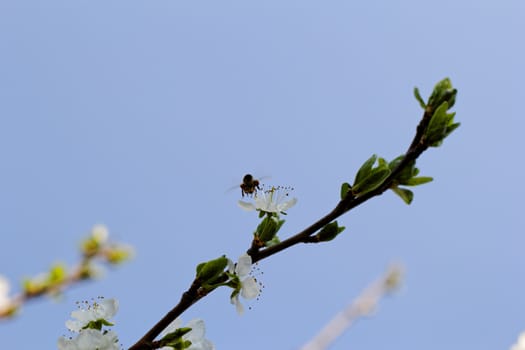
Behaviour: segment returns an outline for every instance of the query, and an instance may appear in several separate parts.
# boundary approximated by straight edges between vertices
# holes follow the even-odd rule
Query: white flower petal
[[[283,203],[278,206],[279,212],[283,212],[294,206],[297,202],[297,198],[292,198],[292,199],[288,201]]]
[[[242,285],[241,294],[245,299],[252,299],[257,297],[260,293],[259,285],[253,277],[249,277],[242,281]]]
[[[80,332],[80,331],[86,324],[85,322],[81,322],[77,320],[67,320],[65,324],[66,328],[73,332]]]
[[[72,339],[59,338],[57,346],[59,350],[91,350],[95,349],[102,350],[119,350],[118,339],[115,333],[111,331],[104,333],[94,329],[87,329],[81,331],[79,335],[76,338]]]
[[[63,337],[62,337],[58,339],[58,341],[57,346],[58,350],[78,350],[78,346],[77,346],[75,341],[71,339],[67,339]]]
[[[238,203],[239,207],[247,211],[251,211],[256,210],[256,206],[252,203],[248,202],[246,202],[239,200]]]
[[[192,343],[192,346],[187,350],[214,350],[215,348],[213,343],[206,339],[202,339],[204,340],[194,346]]]
[[[109,234],[109,232],[106,226],[104,225],[99,224],[94,226],[91,231],[92,235],[98,242],[102,243],[107,241]]]
[[[205,325],[203,320],[201,319],[196,319],[189,321],[186,327],[188,327],[192,329],[190,332],[183,336],[183,338],[188,340],[192,342],[193,343],[191,344],[200,342],[204,338],[205,332]]]
[[[111,318],[115,315],[118,309],[118,300],[111,298],[109,299],[103,299],[99,301],[94,303],[86,309],[75,310],[71,314],[72,320],[66,321],[66,327],[74,332],[79,332],[87,325],[91,322],[103,319],[109,322]]]
[[[231,303],[235,305],[236,306],[236,310],[239,315],[242,315],[244,312],[244,308],[239,299],[239,295],[237,293],[237,295],[231,298]]]
[[[119,304],[118,305],[118,300],[117,300],[113,298],[108,298],[110,299],[104,299],[99,302],[98,303],[98,307],[94,308],[99,310],[97,310],[97,315],[101,318],[108,320],[113,317],[117,313]]]
[[[235,268],[235,273],[241,278],[248,275],[249,274],[251,270],[252,260],[251,256],[247,254],[244,254],[239,257],[237,264]]]

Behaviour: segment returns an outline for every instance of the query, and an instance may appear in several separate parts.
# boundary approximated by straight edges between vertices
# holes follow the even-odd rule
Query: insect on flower
[[[243,178],[242,182],[240,185],[242,197],[246,195],[251,195],[256,196],[258,189],[259,191],[261,190],[260,186],[260,182],[259,180],[254,178],[251,174],[245,174]]]

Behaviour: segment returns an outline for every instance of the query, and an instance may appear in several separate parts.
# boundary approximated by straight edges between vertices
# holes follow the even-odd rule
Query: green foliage
[[[167,333],[160,341],[162,347],[170,347],[176,350],[181,350],[188,349],[191,345],[191,341],[182,339],[182,337],[193,329],[187,327],[177,328],[174,332]]]
[[[414,196],[413,192],[407,189],[398,187],[399,185],[410,186],[415,186],[427,183],[432,181],[434,179],[432,177],[424,176],[418,177],[419,170],[416,166],[416,160],[412,160],[406,164],[400,172],[395,178],[392,183],[391,188],[397,195],[401,197],[406,204],[410,204],[412,201]],[[393,171],[399,166],[403,160],[405,156],[401,155],[390,162],[389,165],[390,169]]]
[[[449,108],[448,103],[445,101],[439,106],[433,114],[425,133],[424,139],[427,144],[433,147],[439,146],[446,137],[461,124],[457,123],[454,123],[454,119],[455,113],[446,113]]]
[[[404,188],[394,187],[392,188],[391,188],[406,204],[410,204],[412,202],[414,195],[412,191]]]
[[[419,90],[416,86],[414,89],[414,95],[416,99],[419,103],[422,108],[425,109],[426,109],[426,105],[423,99],[420,94]]]
[[[453,88],[452,84],[449,78],[445,78],[436,84],[432,93],[426,105],[432,111],[436,110],[440,106],[446,101],[448,105],[448,108],[452,108],[455,103],[457,93],[457,89]]]
[[[391,171],[387,162],[383,158],[379,158],[374,154],[366,161],[362,165],[355,177],[354,184],[351,189],[353,195],[358,196],[363,195],[378,188],[389,175],[390,175]],[[375,168],[374,166],[377,159],[377,165]]]
[[[38,295],[51,292],[58,294],[62,285],[67,279],[67,269],[65,265],[59,263],[52,266],[51,267],[48,272],[37,276],[33,278],[27,278],[23,280],[22,286],[25,294],[32,296]]]
[[[431,177],[414,177],[410,179],[409,179],[403,183],[404,185],[409,186],[415,186],[427,183],[433,181],[433,178]]]
[[[422,141],[427,145],[432,147],[436,147],[440,146],[444,139],[454,130],[459,127],[460,123],[455,123],[454,120],[455,113],[447,113],[448,110],[454,106],[458,89],[453,88],[451,81],[447,77],[436,84],[432,93],[429,98],[427,103],[425,104],[417,88],[414,89],[414,94],[420,105],[424,108],[426,113],[432,115],[426,130]]]
[[[342,184],[340,193],[341,197],[341,200],[345,198],[346,198],[347,194],[351,191],[351,185],[348,183],[346,182]]]
[[[260,240],[266,244],[275,240],[277,233],[283,224],[284,224],[285,220],[280,220],[278,216],[270,213],[268,213],[261,222],[258,226],[255,234]]]
[[[372,167],[376,161],[377,157],[377,155],[373,154],[369,159],[364,162],[360,168],[357,173],[354,181],[354,185],[360,182],[371,172],[372,168]]]
[[[196,278],[205,283],[209,283],[213,281],[223,273],[228,263],[228,260],[225,255],[221,256],[222,257],[205,262],[199,264],[196,269]]]
[[[417,161],[413,160],[405,165],[401,171],[394,180],[394,185],[399,185],[414,186],[422,184],[427,183],[434,179],[431,177],[416,177],[419,173],[419,169],[415,166]],[[399,166],[401,162],[404,158],[404,154],[392,160],[389,164],[389,168],[393,171]]]
[[[51,267],[46,281],[50,284],[59,284],[63,282],[67,277],[67,269],[65,265],[63,264],[56,264]]]
[[[320,232],[316,235],[318,241],[321,242],[325,242],[333,240],[338,235],[346,228],[343,226],[339,227],[337,221],[335,221],[328,224],[322,228]]]
[[[104,319],[98,319],[98,320],[87,322],[89,323],[82,328],[85,329],[95,329],[101,331],[103,326],[113,326],[114,324]]]

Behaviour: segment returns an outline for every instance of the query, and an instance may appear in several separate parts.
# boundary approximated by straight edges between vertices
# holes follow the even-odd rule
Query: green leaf
[[[355,184],[361,182],[364,178],[368,176],[377,158],[377,155],[373,154],[367,161],[365,161],[358,171],[355,178],[354,183]]]
[[[340,193],[341,195],[341,199],[344,199],[347,195],[350,190],[351,190],[351,185],[348,183],[346,182],[341,185],[341,189]]]
[[[386,167],[376,168],[371,171],[367,177],[366,177],[360,182],[356,184],[352,187],[352,193],[355,195],[362,195],[369,192],[374,190],[380,186],[383,182],[390,174],[391,172],[387,165]]]
[[[415,160],[411,160],[401,171],[397,177],[396,179],[398,183],[403,183],[417,174],[418,170],[415,167]]]
[[[389,163],[389,167],[391,171],[395,169],[401,162],[404,158],[405,156],[404,154],[397,157]]]
[[[325,242],[333,240],[336,236],[342,232],[345,228],[344,226],[339,227],[337,221],[328,224],[323,227],[320,232],[316,235],[318,239],[319,242]]]
[[[214,279],[222,273],[228,264],[228,260],[225,255],[221,256],[221,257],[202,263],[197,266],[197,272],[196,277],[202,281],[202,282],[206,282]]]
[[[379,157],[377,161],[378,161],[378,168],[388,168],[388,162],[383,158]]]
[[[447,127],[444,138],[445,138],[457,128],[460,126],[460,123],[450,123]]]
[[[272,215],[267,215],[260,223],[257,228],[256,234],[260,240],[266,243],[274,239],[274,238],[281,227],[284,224],[285,220],[279,220],[278,216]]]
[[[407,189],[396,187],[392,188],[391,189],[400,197],[401,197],[406,204],[410,204],[412,201],[414,196],[412,191],[411,191]]]
[[[433,181],[433,178],[431,177],[413,177],[402,183],[401,182],[402,185],[411,186],[415,186],[427,183]]]
[[[179,328],[174,331],[167,334],[160,340],[167,343],[169,342],[171,343],[178,340],[183,336],[188,333],[193,329],[189,327],[181,327],[183,328]]]
[[[455,103],[455,98],[458,90],[453,88],[450,79],[446,78],[436,84],[427,104],[427,109],[429,106],[431,111],[434,110],[444,102],[448,102],[448,108],[451,108]]]
[[[416,99],[419,103],[422,108],[425,109],[426,109],[426,105],[423,99],[420,94],[419,90],[416,86],[414,89],[414,95]]]
[[[425,133],[426,143],[427,141],[430,146],[438,142],[442,141],[445,136],[450,120],[450,115],[446,113],[449,104],[445,101],[437,108],[432,116],[428,126]]]

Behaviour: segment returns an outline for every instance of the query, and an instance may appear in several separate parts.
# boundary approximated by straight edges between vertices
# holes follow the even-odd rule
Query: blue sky
[[[225,254],[235,259],[247,249],[258,218],[237,208],[240,191],[225,191],[239,183],[245,172],[271,176],[271,184],[294,186],[298,204],[290,211],[280,237],[292,235],[328,212],[337,203],[340,183],[352,180],[359,165],[373,153],[391,159],[402,153],[409,144],[422,112],[411,92],[417,85],[426,97],[436,82],[448,75],[459,91],[455,112],[462,125],[440,148],[427,151],[418,162],[421,174],[435,177],[434,182],[416,189],[413,205],[407,206],[390,192],[369,202],[339,220],[348,230],[330,244],[295,247],[260,263],[264,293],[241,318],[229,303],[227,290],[219,290],[189,310],[182,319],[203,318],[216,349],[297,349],[394,261],[403,262],[407,274],[403,288],[395,297],[384,300],[375,316],[358,323],[336,342],[332,349],[457,349],[507,349],[525,327],[523,205],[523,101],[525,5],[522,1],[361,2],[281,1],[32,1],[0,2],[0,209],[2,217],[0,272],[14,282],[38,273],[56,261],[75,263],[78,242],[94,224],[105,223],[114,238],[134,245],[137,253],[133,262],[107,273],[105,279],[70,289],[59,302],[44,300],[29,303],[18,319],[0,325],[2,348],[53,348],[76,301],[102,296],[119,298],[121,306],[115,325],[124,347],[128,347],[174,305],[193,279],[195,264]]]

